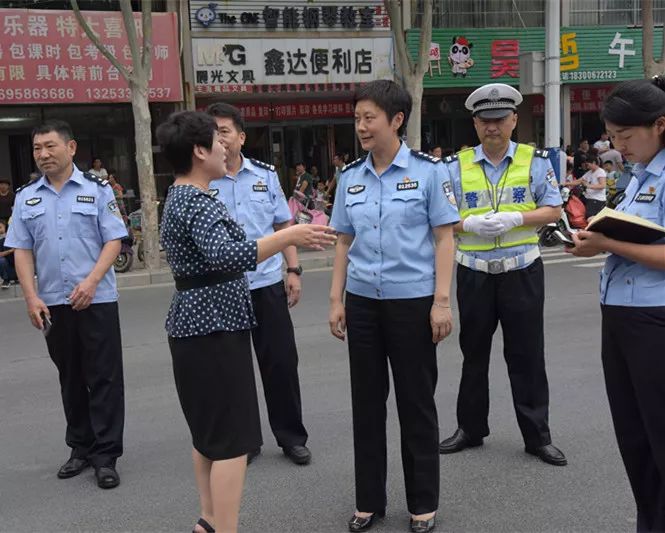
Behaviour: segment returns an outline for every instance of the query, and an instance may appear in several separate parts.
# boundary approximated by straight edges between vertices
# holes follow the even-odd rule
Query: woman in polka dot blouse
[[[250,329],[256,325],[249,289],[244,272],[255,269],[258,263],[292,245],[320,249],[335,242],[335,236],[327,226],[296,225],[255,241],[246,241],[244,231],[233,221],[222,202],[207,194],[210,180],[226,175],[225,152],[212,117],[204,113],[187,111],[173,114],[157,129],[157,137],[165,156],[173,167],[176,179],[168,192],[162,221],[161,240],[176,282],[176,291],[169,309],[166,324],[177,392],[193,441],[193,459],[201,506],[201,517],[193,530],[197,533],[214,530],[236,532],[248,452],[262,445],[259,415],[250,345]]]

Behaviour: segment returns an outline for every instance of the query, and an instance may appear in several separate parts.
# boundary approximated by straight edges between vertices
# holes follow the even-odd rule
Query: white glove
[[[501,212],[493,215],[493,220],[499,220],[503,225],[505,229],[504,232],[510,231],[512,229],[523,225],[523,217],[522,213],[518,212]]]
[[[475,233],[483,237],[490,238],[496,237],[507,231],[502,222],[498,219],[494,213],[489,213],[484,215],[471,215],[464,220],[463,225],[464,231]]]

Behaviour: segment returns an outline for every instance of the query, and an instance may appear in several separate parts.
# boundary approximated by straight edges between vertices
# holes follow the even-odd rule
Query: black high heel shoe
[[[353,533],[358,532],[369,530],[373,526],[376,519],[385,517],[385,510],[381,511],[375,512],[368,517],[360,517],[354,514],[352,518],[348,521],[348,527],[349,531]]]
[[[434,530],[436,523],[436,513],[433,517],[428,520],[416,520],[411,517],[410,524],[410,531],[413,533],[428,533]]]

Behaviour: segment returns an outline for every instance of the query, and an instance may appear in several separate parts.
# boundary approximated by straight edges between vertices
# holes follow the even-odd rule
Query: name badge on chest
[[[408,178],[403,178],[405,179],[401,182],[397,183],[396,188],[397,191],[415,190],[418,189],[419,183],[418,181],[412,181]]]
[[[636,196],[635,201],[635,202],[644,203],[651,203],[656,198],[656,194],[652,193],[641,193]]]
[[[85,203],[94,204],[95,202],[95,198],[94,196],[90,196],[78,195],[76,198],[78,203]]]
[[[262,181],[258,181],[257,183],[252,186],[253,191],[256,192],[268,192],[268,188],[267,184],[262,183]]]

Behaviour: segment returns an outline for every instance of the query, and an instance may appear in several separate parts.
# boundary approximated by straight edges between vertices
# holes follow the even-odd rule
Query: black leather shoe
[[[63,465],[62,465],[57,474],[57,477],[61,479],[65,479],[73,477],[78,475],[90,465],[87,459],[74,458],[72,457]]]
[[[528,447],[525,448],[526,453],[539,457],[543,462],[557,466],[563,466],[567,465],[567,460],[563,452],[551,444],[549,444],[544,446],[532,448]]]
[[[111,489],[117,487],[120,483],[120,479],[115,467],[111,466],[105,466],[103,467],[99,467],[95,469],[95,474],[97,481],[98,486],[103,489]]]
[[[372,513],[369,517],[362,518],[354,514],[352,518],[348,521],[348,528],[350,532],[357,532],[369,530],[373,526],[376,519],[385,517],[385,511],[381,511]]]
[[[261,453],[261,448],[257,448],[257,449],[250,451],[247,455],[247,465],[251,464]]]
[[[428,520],[416,520],[411,517],[410,524],[410,531],[414,533],[427,533],[434,530],[436,523],[436,515]]]
[[[463,429],[458,428],[452,436],[442,441],[439,445],[439,454],[450,454],[458,452],[470,447],[477,447],[483,444],[483,438],[472,438],[465,433]]]
[[[283,447],[283,451],[286,456],[294,463],[300,465],[305,465],[310,463],[311,459],[311,452],[306,446],[302,445],[294,445],[296,446]]]

